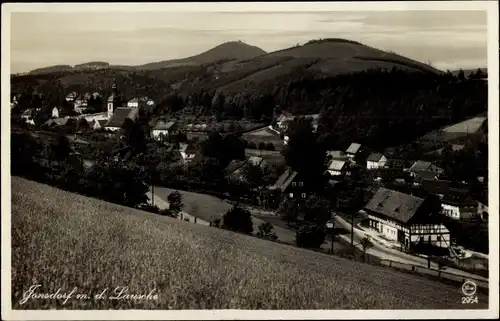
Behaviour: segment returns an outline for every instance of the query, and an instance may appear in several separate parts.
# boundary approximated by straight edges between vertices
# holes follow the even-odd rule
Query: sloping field
[[[183,205],[184,203],[183,211],[193,216],[209,222],[217,218],[222,219],[222,217],[232,206],[232,205],[216,197],[209,195],[179,190],[183,198]],[[295,240],[295,234],[293,231],[274,226],[274,231],[280,241],[293,244]],[[175,190],[163,187],[155,187],[155,194],[164,200],[167,200],[168,195]],[[254,233],[258,232],[258,226],[265,222],[257,218],[253,217],[253,223]]]
[[[471,134],[476,132],[480,129],[483,124],[487,119],[486,117],[475,117],[464,121],[445,128],[441,131],[448,133],[460,133]]]
[[[288,246],[269,242],[255,238],[156,215],[73,194],[23,179],[14,177],[12,182],[12,300],[14,309],[54,308],[73,309],[304,309],[429,309],[472,308],[461,304],[461,294],[458,288],[417,277]],[[23,292],[35,284],[41,284],[39,293],[69,292],[77,286],[77,293],[89,295],[87,300],[71,298],[63,305],[63,300],[30,299],[23,305],[19,304]],[[149,294],[154,288],[157,300],[98,300],[93,297],[108,287],[108,293],[120,286],[129,286],[128,294]],[[484,308],[485,299],[481,298],[476,308]]]

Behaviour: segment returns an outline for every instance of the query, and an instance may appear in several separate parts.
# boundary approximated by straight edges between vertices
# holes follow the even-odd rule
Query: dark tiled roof
[[[384,216],[391,218],[400,222],[407,223],[416,213],[424,201],[424,199],[385,188],[379,188],[379,189],[372,198],[365,206],[365,210]]]
[[[225,174],[227,175],[232,173],[241,168],[248,163],[247,162],[246,160],[232,160],[228,165],[225,170]]]
[[[179,145],[179,152],[191,153],[195,153],[197,151],[195,146],[192,144],[188,144],[182,143],[180,144]]]
[[[436,194],[445,195],[450,187],[451,182],[446,180],[428,180],[424,179],[421,183],[422,184],[422,188],[427,192],[431,194]]]
[[[418,171],[415,175],[415,180],[420,182],[424,180],[432,180],[436,179],[438,174],[434,172],[426,171]]]
[[[450,205],[462,205],[460,206],[474,205],[474,203],[468,191],[462,189],[450,188],[447,193],[443,196],[442,202]]]
[[[442,169],[438,167],[431,163],[432,162],[418,160],[418,161],[415,162],[410,169],[410,171],[414,172],[425,171],[442,171]]]
[[[412,165],[412,166],[410,170],[415,172],[418,171],[424,171],[428,170],[431,166],[432,164],[431,162],[423,161],[419,161],[421,160],[417,161]]]
[[[114,111],[112,116],[109,120],[105,126],[106,127],[122,127],[124,123],[126,118],[128,118],[134,120],[138,115],[138,109],[136,108],[131,108],[119,107]]]
[[[367,161],[376,162],[377,162],[384,156],[380,153],[372,153],[372,155],[371,153],[367,159]]]
[[[287,169],[278,179],[275,184],[270,188],[273,189],[280,189],[283,193],[298,174],[297,172],[290,169]]]

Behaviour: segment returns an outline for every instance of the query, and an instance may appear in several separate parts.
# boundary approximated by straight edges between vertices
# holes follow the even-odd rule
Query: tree
[[[324,175],[326,168],[326,153],[316,139],[316,135],[313,131],[310,121],[306,119],[299,119],[290,123],[288,130],[289,141],[283,152],[287,165],[307,179],[307,183],[304,184],[310,188],[319,190],[324,187]]]
[[[145,146],[145,134],[139,120],[134,121],[127,117],[124,122],[123,129],[123,135],[124,133],[126,143],[136,151],[138,152],[142,152]]]
[[[267,222],[260,224],[258,228],[259,230],[257,234],[258,237],[274,241],[276,241],[278,237],[276,235],[273,231],[274,228],[272,224],[268,222]]]
[[[54,144],[53,143],[52,148],[53,158],[56,160],[60,163],[65,162],[68,158],[70,154],[72,151],[68,138],[62,133],[57,136],[57,137]]]
[[[84,131],[88,129],[89,129],[90,126],[89,125],[86,119],[85,118],[81,118],[78,122],[77,124],[78,130]]]
[[[11,132],[11,171],[12,175],[18,175],[30,178],[40,174],[39,166],[36,160],[40,155],[42,151],[42,146],[27,132],[16,133]]]
[[[315,224],[307,224],[300,227],[296,234],[296,244],[298,247],[311,248],[320,248],[325,242],[326,233],[324,226],[320,226]]]
[[[86,176],[87,181],[92,182],[88,189],[88,195],[102,199],[111,202],[131,207],[135,207],[141,204],[147,203],[148,199],[146,194],[149,189],[147,169],[143,166],[138,165],[134,160],[128,161],[118,161],[110,160],[104,156],[100,156],[95,164]]]
[[[374,246],[374,245],[370,238],[368,237],[363,237],[365,238],[361,239],[360,243],[362,247],[363,253],[363,259],[366,260],[366,251],[370,248]]]
[[[218,219],[214,219],[211,223],[211,226],[219,228],[221,225],[221,219],[217,218]]]
[[[457,76],[460,81],[464,81],[465,79],[464,71],[461,69],[460,68],[458,75],[459,76]]]
[[[301,207],[296,199],[286,199],[282,202],[281,202],[277,210],[277,212],[281,217],[284,220],[288,223],[297,221],[299,214],[301,210]]]
[[[233,134],[229,134],[224,137],[222,137],[218,132],[214,132],[209,135],[208,139],[203,142],[201,146],[201,151],[203,156],[206,157],[215,158],[224,168],[232,159],[244,159],[245,155],[245,148],[243,140]]]
[[[319,225],[324,225],[331,217],[331,210],[332,206],[330,202],[324,198],[316,195],[311,195],[306,201],[304,208],[304,220],[315,223]]]
[[[260,166],[249,163],[245,166],[243,170],[243,174],[247,182],[250,186],[250,188],[259,188],[263,186],[264,182],[264,177],[263,172]]]
[[[231,231],[243,233],[248,234],[253,234],[253,224],[250,212],[247,210],[237,205],[235,205],[223,215],[223,227]]]
[[[182,196],[178,191],[174,191],[168,195],[167,200],[169,203],[169,210],[171,214],[171,216],[176,217],[177,217],[180,212],[182,211],[183,205],[182,200]]]

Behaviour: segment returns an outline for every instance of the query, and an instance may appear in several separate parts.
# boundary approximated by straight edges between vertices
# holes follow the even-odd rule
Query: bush
[[[139,208],[141,210],[157,214],[161,213],[160,212],[160,210],[158,206],[149,204],[142,204],[144,205],[140,205]]]
[[[296,244],[298,247],[311,248],[320,248],[323,243],[324,245],[326,234],[324,227],[313,224],[307,224],[300,227],[296,234]]]
[[[175,216],[176,217],[181,211],[183,207],[182,199],[182,195],[177,191],[174,191],[168,195],[167,200],[169,203],[169,211],[171,214],[171,216]]]
[[[257,234],[258,237],[269,240],[274,241],[276,241],[278,238],[275,233],[271,232],[274,228],[272,224],[268,222],[266,222],[261,224],[260,224],[258,228],[259,230]]]
[[[236,205],[223,215],[223,228],[236,232],[239,232],[247,234],[253,234],[253,224],[250,212],[247,210],[242,208]]]

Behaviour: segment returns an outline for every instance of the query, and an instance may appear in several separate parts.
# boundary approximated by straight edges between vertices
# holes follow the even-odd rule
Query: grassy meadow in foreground
[[[12,300],[14,309],[58,308],[63,309],[306,309],[430,309],[472,308],[461,304],[461,293],[459,288],[418,277],[289,246],[156,215],[76,195],[20,178],[12,177]],[[52,293],[61,287],[61,294],[77,287],[77,292],[89,295],[89,299],[70,299],[63,305],[63,300],[28,300],[23,306],[19,303],[30,286],[40,284],[39,292]],[[124,300],[94,299],[94,295],[106,288],[113,289],[119,286],[129,286],[129,292],[147,294],[155,288],[159,299],[138,301]],[[479,307],[486,308],[481,297]]]

